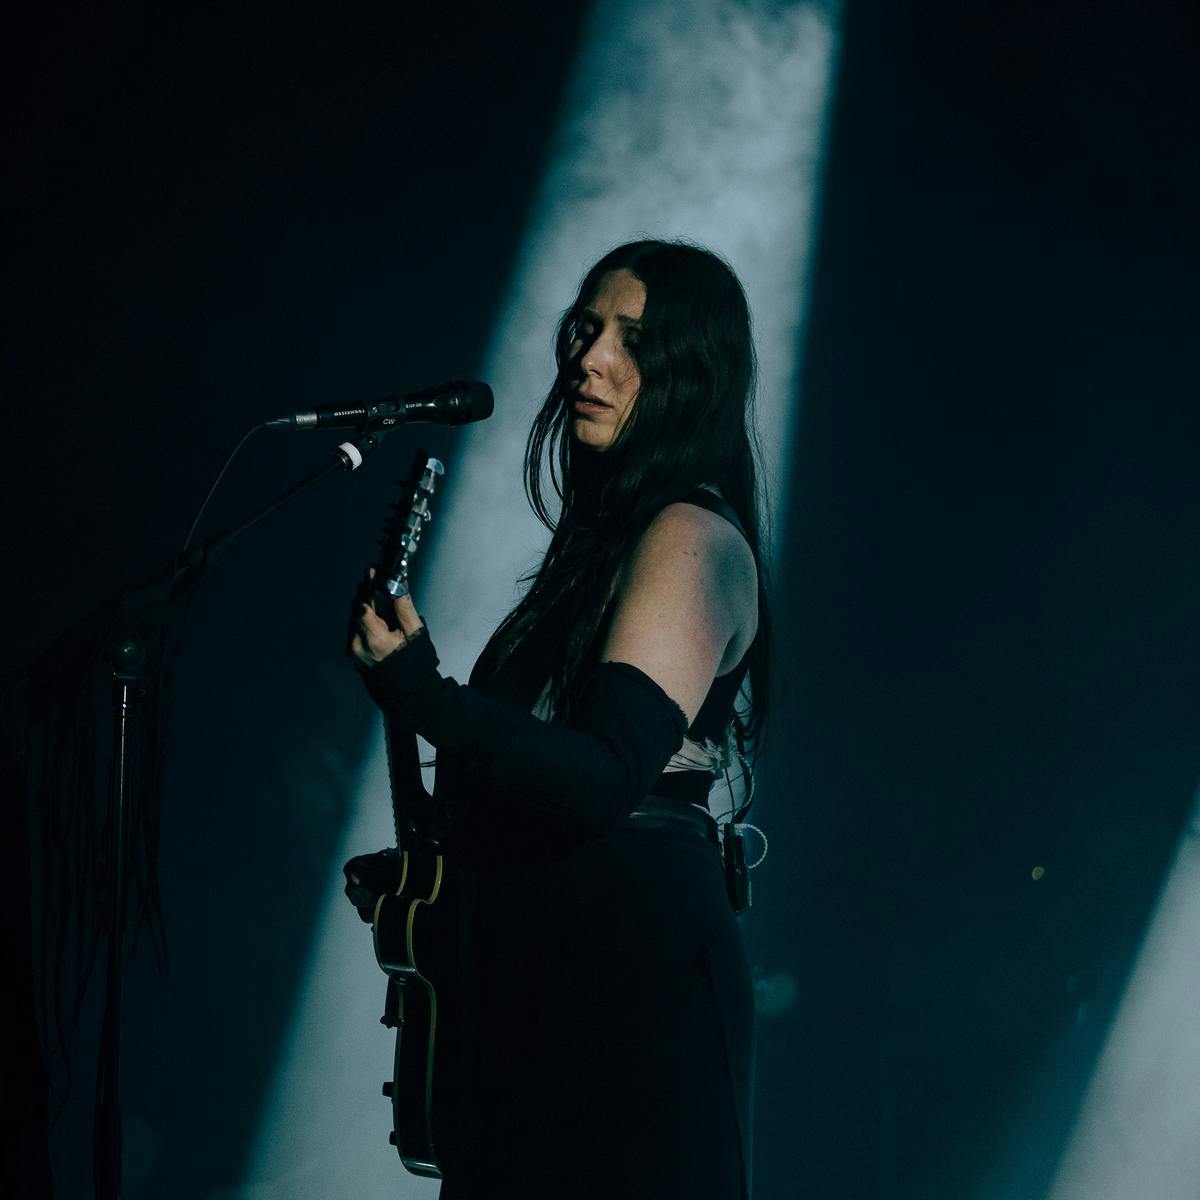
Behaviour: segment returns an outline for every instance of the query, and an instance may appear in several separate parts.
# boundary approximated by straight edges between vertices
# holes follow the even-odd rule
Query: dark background
[[[1047,1184],[1200,775],[1200,499],[1198,495],[1196,25],[1186,5],[944,3],[845,6],[795,443],[776,599],[786,685],[778,740],[758,783],[772,845],[746,929],[757,968],[797,979],[799,1001],[760,1025],[756,1182],[759,1196],[958,1197],[1000,1177],[1031,1197]],[[583,5],[467,7],[436,17],[386,9],[271,20],[147,9],[46,11],[8,45],[13,260],[5,300],[9,355],[4,669],[28,660],[102,599],[174,553],[221,458],[250,423],[283,410],[478,373],[585,14]],[[133,971],[126,1088],[155,1114],[158,1162],[135,1195],[203,1196],[237,1181],[288,1011],[372,716],[340,657],[336,629],[389,480],[384,474],[309,497],[246,541],[203,584],[177,674],[163,831],[164,905],[175,965],[164,989],[144,954]],[[240,458],[210,517],[222,525],[325,459],[326,445],[263,435]],[[83,1127],[55,1171],[62,1197],[85,1194],[88,1144]],[[88,1020],[76,1039],[76,1089],[90,1091]]]

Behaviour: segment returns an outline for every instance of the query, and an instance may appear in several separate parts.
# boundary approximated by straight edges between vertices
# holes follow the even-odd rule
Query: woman
[[[727,765],[735,699],[748,674],[754,703],[746,732],[758,745],[769,693],[767,612],[762,590],[751,421],[754,360],[745,295],[730,268],[709,252],[687,244],[641,241],[615,248],[589,271],[557,334],[558,376],[530,434],[525,466],[529,500],[554,537],[526,595],[493,635],[464,687],[440,675],[430,638],[409,597],[396,602],[396,631],[363,605],[351,647],[373,697],[391,720],[426,737],[438,750],[437,801],[462,815],[449,848],[459,871],[461,983],[457,1054],[434,1111],[444,1197],[739,1197],[749,1195],[753,1007],[749,972],[727,889],[707,791]],[[544,503],[540,478],[544,454],[563,506],[556,522]]]

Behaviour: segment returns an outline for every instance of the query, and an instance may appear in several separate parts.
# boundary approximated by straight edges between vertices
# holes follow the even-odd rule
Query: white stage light
[[[1195,1200],[1200,1188],[1200,952],[1200,789],[1192,819],[1182,839],[1147,934],[1085,1098],[1080,1117],[1049,1194],[1049,1200]]]

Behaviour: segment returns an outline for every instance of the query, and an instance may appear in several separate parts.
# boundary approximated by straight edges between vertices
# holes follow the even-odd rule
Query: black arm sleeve
[[[470,773],[497,800],[521,804],[601,834],[632,809],[654,783],[672,754],[680,748],[688,726],[683,712],[655,681],[630,663],[608,662],[597,665],[585,682],[574,723],[548,722],[499,702],[438,672],[437,652],[426,632],[364,672],[367,690],[389,720],[422,736],[440,750],[461,754]]]

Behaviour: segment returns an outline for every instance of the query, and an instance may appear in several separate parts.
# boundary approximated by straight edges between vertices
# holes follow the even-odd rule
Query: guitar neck
[[[430,504],[437,480],[444,474],[444,466],[438,459],[418,453],[413,465],[411,500],[406,509],[398,505],[390,506],[392,515],[385,523],[381,540],[381,554],[375,570],[371,600],[378,615],[395,629],[394,597],[408,596],[408,573],[411,556],[418,550],[424,525],[431,519]],[[438,833],[432,798],[424,787],[416,735],[394,724],[385,717],[385,736],[394,822],[398,846],[402,848],[414,835],[427,840],[436,839]]]
[[[393,815],[397,844],[402,847],[415,830],[433,833],[431,827],[434,821],[433,800],[423,783],[418,742],[415,734],[398,726],[385,718],[384,727]]]

